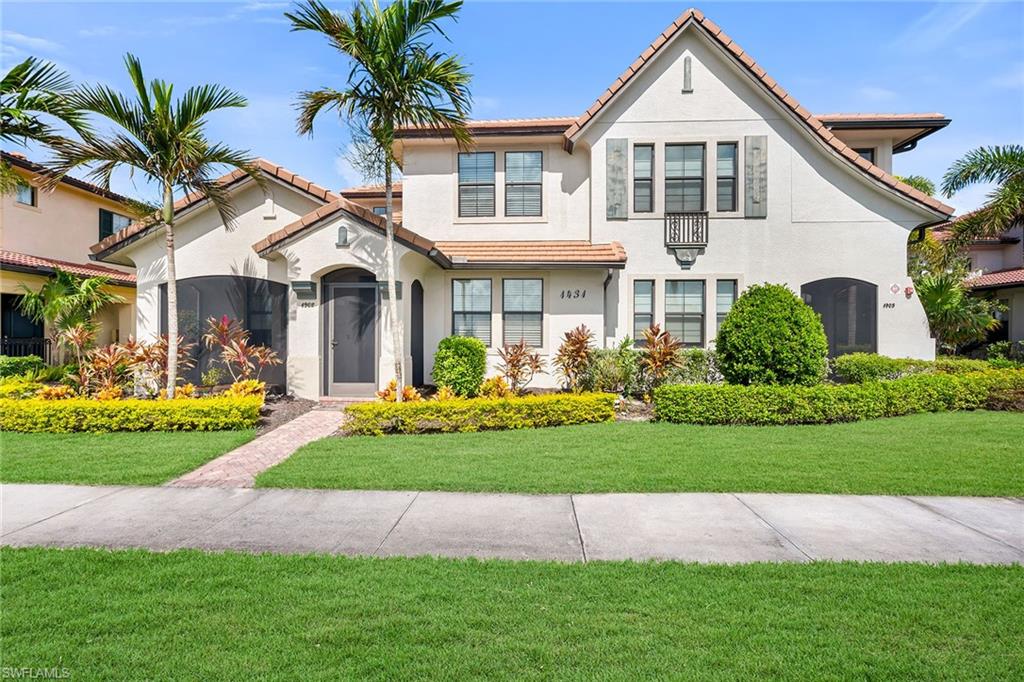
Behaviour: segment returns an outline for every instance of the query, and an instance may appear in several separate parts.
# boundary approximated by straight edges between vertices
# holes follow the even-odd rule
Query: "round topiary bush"
[[[737,384],[789,384],[810,385],[819,383],[826,375],[828,344],[821,320],[818,314],[785,286],[773,284],[753,285],[743,293],[735,303],[718,330],[716,348],[720,370],[727,382]]]
[[[434,357],[433,380],[437,387],[448,387],[459,396],[471,397],[476,395],[483,381],[486,370],[486,347],[479,339],[457,336],[443,338]]]

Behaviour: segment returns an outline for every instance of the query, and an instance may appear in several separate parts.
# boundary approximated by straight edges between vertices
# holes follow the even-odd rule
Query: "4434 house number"
[[[587,289],[562,289],[560,295],[560,299],[585,299],[587,296]]]

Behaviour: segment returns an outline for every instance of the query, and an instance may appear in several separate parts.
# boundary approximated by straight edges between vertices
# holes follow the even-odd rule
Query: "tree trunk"
[[[163,216],[165,227],[167,298],[168,341],[167,346],[167,383],[166,388],[168,400],[174,397],[177,376],[178,350],[178,316],[173,216],[174,216],[172,186],[168,183],[164,186],[163,201]]]
[[[389,157],[385,161],[386,234],[385,248],[386,274],[389,304],[389,313],[391,324],[392,350],[394,359],[396,386],[396,402],[402,402],[404,384],[402,372],[403,358],[404,353],[403,349],[402,330],[398,304],[394,252],[393,192],[392,181],[392,165]]]

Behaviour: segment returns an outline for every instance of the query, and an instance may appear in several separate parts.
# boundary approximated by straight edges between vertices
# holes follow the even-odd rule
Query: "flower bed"
[[[844,422],[917,413],[986,408],[1005,408],[1024,392],[1024,370],[993,370],[960,374],[920,374],[890,381],[875,381],[857,384],[802,386],[676,385],[662,386],[654,391],[655,416],[658,420],[678,423],[772,425]]]
[[[468,432],[474,431],[518,429],[613,421],[615,417],[614,405],[616,397],[610,394],[596,393],[560,394],[494,399],[481,398],[394,403],[382,402],[353,405],[346,410],[347,418],[344,428],[349,434],[368,435],[381,435],[393,433]]]

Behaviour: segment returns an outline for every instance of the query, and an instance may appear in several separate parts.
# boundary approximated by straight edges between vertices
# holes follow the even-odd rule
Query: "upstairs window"
[[[17,184],[16,195],[16,203],[33,207],[37,206],[37,189],[33,186],[26,183]]]
[[[99,241],[127,227],[131,224],[131,219],[127,217],[105,209],[99,209]]]
[[[875,148],[858,148],[853,150],[868,162],[875,163]]]
[[[654,146],[650,144],[633,145],[633,171],[634,177],[633,184],[634,212],[639,213],[653,212],[653,180]]]
[[[542,152],[505,152],[505,216],[542,216]]]
[[[665,330],[672,336],[682,341],[683,345],[689,347],[702,347],[704,343],[705,316],[704,318],[705,284],[704,280],[671,280],[665,282]]]
[[[504,279],[503,284],[503,326],[504,344],[509,345],[522,342],[531,347],[541,347],[543,339],[542,327],[543,311],[543,281],[539,279]]]
[[[704,162],[705,149],[703,144],[670,144],[665,146],[665,213],[700,212],[705,210]]]
[[[718,143],[717,148],[716,170],[717,182],[717,212],[735,212],[737,208],[737,178],[738,172],[737,143]]]
[[[474,153],[460,153],[458,157],[459,189],[459,217],[493,217],[495,213],[495,154],[491,152],[478,152]]]
[[[453,335],[477,338],[487,346],[491,346],[491,279],[455,279],[452,283],[453,312],[452,329]]]

